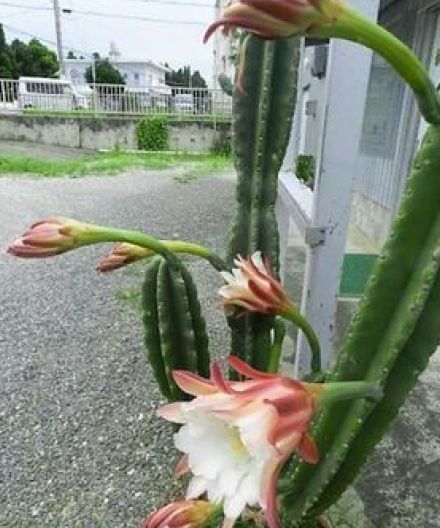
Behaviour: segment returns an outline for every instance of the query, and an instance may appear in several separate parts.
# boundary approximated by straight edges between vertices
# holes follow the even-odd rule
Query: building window
[[[123,75],[124,80],[127,80],[128,76],[127,72],[126,74],[125,72]]]
[[[140,74],[137,72],[135,72],[134,75],[134,79],[135,81],[139,81],[140,77]]]

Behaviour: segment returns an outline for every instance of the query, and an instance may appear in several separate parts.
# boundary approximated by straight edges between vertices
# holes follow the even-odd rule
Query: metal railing
[[[232,98],[221,90],[185,87],[172,87],[164,85],[149,87],[130,87],[123,85],[100,84],[82,85],[74,85],[67,81],[55,79],[21,80],[0,79],[0,112],[25,113],[70,113],[79,115],[116,114],[128,115],[151,114],[161,114],[179,119],[206,118],[229,119],[232,114]]]

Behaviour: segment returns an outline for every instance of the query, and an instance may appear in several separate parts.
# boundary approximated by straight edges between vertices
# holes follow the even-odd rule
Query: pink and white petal
[[[265,265],[263,261],[262,255],[260,251],[257,251],[252,254],[251,259],[256,268],[262,273],[264,274],[268,273]]]
[[[303,427],[298,428],[298,427],[295,423],[292,425],[280,422],[269,432],[268,441],[275,446],[277,450],[280,454],[284,454],[287,450],[289,452],[294,449],[300,444],[305,428]]]
[[[179,460],[175,467],[175,468],[174,472],[177,477],[179,477],[185,474],[190,471],[188,456],[189,455],[185,454]]]
[[[302,457],[305,462],[312,464],[316,464],[319,462],[320,456],[316,443],[313,439],[308,433],[304,433],[300,443],[297,448],[298,453]]]
[[[237,357],[229,355],[227,359],[228,364],[236,371],[241,374],[251,379],[271,379],[277,377],[276,375],[257,370],[253,368],[245,362]]]
[[[156,410],[156,414],[160,417],[165,419],[173,423],[183,424],[186,423],[185,413],[183,408],[184,404],[182,403],[176,402],[169,404],[165,405]]]
[[[172,373],[174,380],[181,390],[188,394],[195,396],[200,396],[204,395],[211,394],[218,392],[216,388],[211,381],[204,378],[194,373],[188,371],[180,370],[174,370]]]
[[[280,472],[285,459],[279,458],[281,459],[271,459],[267,461],[263,470],[263,474],[261,484],[261,488],[260,505],[265,511],[266,520],[269,528],[279,528],[279,522],[277,500],[277,483]]]
[[[156,511],[151,513],[148,517],[143,526],[150,528],[158,528],[176,508],[176,503],[172,502]]]
[[[275,308],[279,303],[279,296],[273,292],[272,288],[268,287],[268,284],[253,280],[250,280],[248,286],[250,291],[259,299],[269,305]]]
[[[234,460],[235,463],[230,464],[221,471],[218,477],[217,481],[219,494],[225,497],[229,495],[236,495],[241,485],[243,478],[247,471],[246,462],[242,463]]]
[[[231,304],[252,312],[257,312],[266,313],[267,309],[266,304],[263,304],[258,301],[252,300],[253,301],[244,300],[240,298],[235,298],[233,299],[224,301],[225,305]]]
[[[236,282],[237,287],[240,287],[244,289],[248,289],[247,288],[249,277],[240,269],[235,268],[232,270],[232,274],[235,279],[235,284]]]
[[[233,519],[238,518],[246,507],[246,499],[238,493],[226,497],[224,501],[223,506],[224,513],[226,518]]]
[[[251,506],[255,506],[259,504],[262,472],[264,465],[264,461],[259,461],[258,463],[254,463],[250,469],[249,467],[247,473],[244,477],[239,484],[237,493],[246,499],[247,505]]]
[[[227,394],[231,394],[233,392],[231,387],[229,383],[225,379],[222,374],[221,368],[217,362],[214,362],[211,366],[211,378],[212,382],[216,387],[220,391]]]
[[[204,477],[198,476],[194,476],[190,481],[186,493],[186,500],[196,499],[206,492],[208,485],[208,481]]]
[[[235,277],[232,273],[225,271],[221,271],[220,273],[221,277],[225,280],[226,283],[230,285],[234,285],[236,281]]]
[[[251,411],[236,421],[235,424],[239,429],[241,439],[247,450],[252,456],[259,457],[276,456],[276,453],[269,442],[270,432],[276,427],[279,417],[275,407],[269,404],[256,402],[248,409]]]
[[[233,528],[234,525],[236,521],[236,518],[229,518],[225,517],[222,526],[222,528]]]

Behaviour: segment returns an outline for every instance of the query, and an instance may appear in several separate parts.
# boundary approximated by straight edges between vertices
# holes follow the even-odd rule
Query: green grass
[[[65,160],[31,158],[15,155],[0,155],[0,175],[29,175],[45,177],[58,177],[62,176],[79,177],[92,174],[114,174],[135,168],[149,170],[162,170],[179,167],[187,168],[181,183],[185,183],[202,176],[231,169],[232,165],[229,158],[210,154],[172,153],[128,153],[121,151],[111,151],[113,152],[93,154],[78,158]]]

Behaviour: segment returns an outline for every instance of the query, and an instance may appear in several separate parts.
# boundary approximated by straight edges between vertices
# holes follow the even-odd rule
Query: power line
[[[39,6],[31,5],[19,4],[7,2],[0,2],[0,5],[13,8],[24,8],[29,10],[40,11],[50,11],[53,9],[50,7]]]
[[[171,24],[182,25],[189,25],[206,26],[209,22],[189,20],[181,20],[158,18],[140,16],[136,15],[132,15],[112,13],[106,13],[93,11],[89,11],[73,10],[72,8],[71,12],[90,16],[94,16],[104,18],[112,18],[125,19],[137,21],[151,22]]]
[[[100,17],[105,18],[114,18],[157,23],[175,24],[204,26],[210,22],[205,21],[185,20],[180,20],[149,17],[137,15],[130,15],[118,13],[107,13],[96,11],[92,11],[90,10],[86,11],[69,8],[65,10],[69,12],[69,13]],[[0,5],[15,8],[23,8],[36,11],[52,11],[52,7],[34,6],[22,4],[13,4],[9,2],[0,1]],[[172,0],[153,0],[157,3],[171,3],[175,5],[180,3]]]
[[[190,6],[203,7],[207,8],[214,9],[214,5],[210,3],[206,3],[187,1],[182,1],[182,2],[175,0],[124,0],[129,1],[147,4],[149,3],[158,4],[180,5],[181,6]]]
[[[34,38],[51,45],[56,47],[56,42],[41,36],[18,29],[7,24],[2,24],[4,28],[17,34],[19,34]],[[73,47],[67,46],[62,46],[66,50],[70,50],[77,53],[85,55],[92,56],[92,53],[87,51],[81,50]]]

